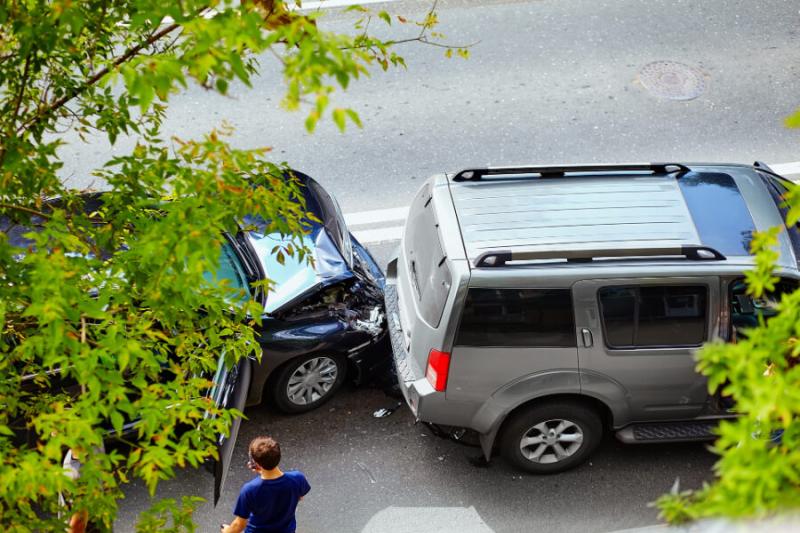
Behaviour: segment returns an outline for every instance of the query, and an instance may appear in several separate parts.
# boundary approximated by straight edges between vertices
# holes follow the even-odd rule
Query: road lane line
[[[371,224],[377,224],[392,221],[404,221],[408,215],[409,206],[402,207],[374,210],[344,214],[345,221],[348,226],[355,226]]]
[[[360,243],[365,244],[373,244],[400,240],[403,228],[402,226],[396,226],[392,227],[375,229],[366,229],[362,230],[356,229],[351,229],[351,233],[357,238]]]
[[[302,2],[302,3],[300,8],[293,8],[302,11],[309,11],[319,9],[327,9],[343,7],[348,7],[354,5],[362,5],[378,3],[391,3],[399,0],[320,0],[322,1]]]
[[[789,162],[791,163],[773,164],[768,164],[769,167],[775,172],[779,174],[800,174],[800,162]]]

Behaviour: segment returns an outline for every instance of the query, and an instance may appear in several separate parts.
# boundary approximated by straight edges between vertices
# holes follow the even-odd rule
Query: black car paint
[[[259,342],[263,350],[261,361],[254,364],[253,375],[246,405],[256,405],[263,401],[264,390],[271,375],[279,368],[296,357],[311,353],[327,353],[347,357],[349,370],[348,377],[357,384],[365,383],[390,361],[388,348],[378,350],[377,346],[385,346],[385,319],[381,319],[381,334],[375,335],[353,326],[354,319],[368,319],[363,309],[383,308],[382,296],[385,280],[379,267],[367,250],[353,238],[353,248],[358,257],[355,263],[352,277],[339,282],[375,295],[371,297],[364,297],[365,301],[354,317],[344,317],[342,312],[319,305],[314,306],[306,313],[291,314],[292,309],[298,307],[331,286],[321,288],[287,310],[274,316],[266,315],[262,317],[262,323],[257,332]]]

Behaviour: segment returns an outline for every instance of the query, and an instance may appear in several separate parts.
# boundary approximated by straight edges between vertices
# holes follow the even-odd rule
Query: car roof
[[[719,252],[728,263],[752,265],[749,249],[752,232],[783,224],[777,206],[764,185],[762,176],[753,166],[709,164],[636,165],[553,167],[510,167],[464,171],[447,177],[467,258],[473,269],[486,256],[496,252],[549,260],[600,257],[636,256],[636,250],[651,251],[707,247]],[[789,239],[782,235],[779,265],[796,270],[797,262]]]

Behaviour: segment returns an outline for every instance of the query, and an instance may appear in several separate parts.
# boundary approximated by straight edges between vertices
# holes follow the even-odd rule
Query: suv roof
[[[749,246],[753,230],[763,230],[782,223],[777,206],[764,185],[760,169],[746,165],[690,164],[648,164],[563,166],[559,167],[504,167],[467,170],[447,176],[467,258],[471,267],[501,266],[508,260],[564,259],[587,260],[598,257],[662,256],[683,256],[689,259],[713,259],[750,265]],[[780,265],[794,269],[798,267],[794,253],[784,231]]]

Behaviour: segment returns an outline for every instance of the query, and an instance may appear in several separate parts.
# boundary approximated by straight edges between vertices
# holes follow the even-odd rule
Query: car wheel
[[[534,405],[515,415],[508,423],[504,430],[501,445],[502,455],[517,468],[536,474],[548,474],[561,472],[576,466],[586,460],[601,440],[603,427],[600,417],[592,408],[576,403],[559,402]]]
[[[336,355],[310,354],[292,360],[279,370],[272,390],[276,406],[282,411],[291,414],[306,412],[314,409],[328,400],[341,386],[344,380],[346,372],[346,365],[344,359]]]

